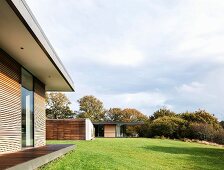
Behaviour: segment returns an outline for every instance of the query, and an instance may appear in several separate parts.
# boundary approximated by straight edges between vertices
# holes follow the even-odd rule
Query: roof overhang
[[[24,0],[1,0],[0,3],[0,47],[26,69],[45,84],[47,91],[74,91],[74,87],[73,82],[56,53],[49,42],[36,20],[32,13],[27,5]]]
[[[94,125],[130,125],[128,126],[136,125],[140,125],[145,123],[141,121],[137,122],[93,122]]]

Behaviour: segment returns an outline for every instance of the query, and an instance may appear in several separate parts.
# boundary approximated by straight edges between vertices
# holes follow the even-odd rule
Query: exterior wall
[[[38,80],[36,79],[34,79],[34,145],[35,147],[42,146],[46,144],[46,121],[45,104],[45,85]]]
[[[116,137],[116,125],[108,125],[110,124],[106,125],[105,123],[104,128],[104,137]]]
[[[20,83],[21,75],[21,69],[20,65],[15,62],[11,57],[6,54],[0,49],[0,153],[12,152],[17,151],[21,149],[21,87]]]
[[[21,125],[21,117],[22,113],[21,106],[21,66],[2,50],[0,48],[0,154],[2,153],[13,152],[21,150],[22,143],[21,130],[22,132]],[[34,78],[34,147],[42,146],[45,145],[46,116],[45,113],[45,85],[38,80]]]
[[[85,129],[86,127],[85,134],[85,139],[88,140],[92,140],[94,137],[94,127],[91,121],[89,120],[91,119],[85,119]]]
[[[47,140],[85,140],[85,119],[58,119],[60,120],[54,119],[50,119],[46,121],[46,136]]]

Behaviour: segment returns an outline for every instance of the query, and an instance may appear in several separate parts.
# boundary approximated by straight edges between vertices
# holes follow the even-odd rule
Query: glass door
[[[34,109],[33,102],[34,104],[33,87],[33,77],[30,73],[23,69],[22,70],[22,90],[21,88],[22,96],[22,147],[33,147],[34,145]]]

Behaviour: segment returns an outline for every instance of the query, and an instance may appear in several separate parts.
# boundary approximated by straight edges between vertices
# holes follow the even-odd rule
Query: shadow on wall
[[[182,155],[188,155],[188,161],[191,161],[197,164],[199,166],[195,167],[196,169],[201,167],[202,165],[206,165],[206,168],[211,169],[215,169],[218,167],[220,167],[220,169],[224,169],[224,162],[221,165],[220,163],[220,159],[224,161],[224,152],[224,148],[215,148],[197,147],[177,147],[155,146],[146,146],[142,148],[149,151],[161,152],[159,153],[163,154],[161,153],[167,154],[171,154],[177,157],[180,157],[177,159],[182,159],[181,156]],[[218,166],[214,167],[214,165],[215,164]]]

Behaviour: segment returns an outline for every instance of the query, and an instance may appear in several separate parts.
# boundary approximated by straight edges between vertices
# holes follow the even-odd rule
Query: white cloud
[[[51,0],[38,0],[40,1],[27,0],[28,3],[41,25],[50,41],[55,48],[66,67],[73,78],[76,86],[77,92],[73,94],[69,95],[74,102],[83,95],[92,94],[104,100],[107,107],[135,107],[138,109],[150,114],[158,107],[164,105],[180,111],[184,111],[202,107],[210,111],[224,119],[222,112],[224,113],[223,101],[224,90],[222,90],[224,85],[223,71],[224,65],[224,48],[222,47],[224,43],[224,0],[177,0],[171,1],[163,0],[159,1],[155,0],[150,1],[144,0],[112,0],[105,1],[97,0],[69,1]],[[162,89],[156,92],[155,89]]]
[[[173,106],[166,104],[167,99],[166,96],[159,92],[139,92],[137,93],[129,93],[117,94],[99,95],[99,97],[104,103],[106,108],[118,107],[123,108],[135,108],[139,110],[145,114],[150,115],[157,109],[158,109],[164,106],[170,108]]]
[[[144,57],[142,53],[134,47],[130,45],[126,45],[124,46],[120,46],[116,48],[110,50],[102,54],[100,54],[98,59],[104,64],[112,65],[129,66],[138,66],[143,63],[144,59]]]
[[[201,93],[205,93],[205,84],[204,84],[197,82],[192,82],[189,84],[184,84],[179,87],[176,87],[177,91],[180,93],[190,93],[190,95],[195,94]]]

